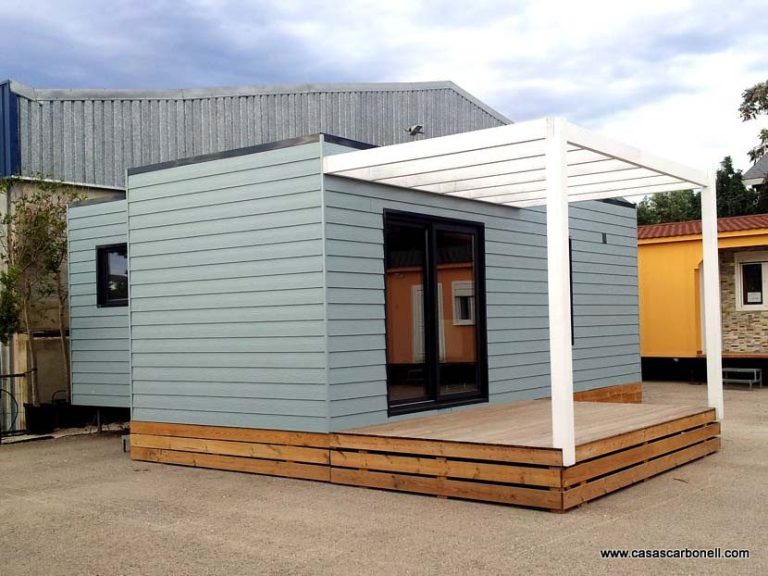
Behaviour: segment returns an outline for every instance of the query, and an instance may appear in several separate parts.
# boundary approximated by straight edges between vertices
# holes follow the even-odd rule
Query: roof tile
[[[701,234],[701,220],[677,222],[638,226],[638,236],[640,240]],[[718,218],[718,232],[730,232],[768,228],[768,214],[751,215]]]

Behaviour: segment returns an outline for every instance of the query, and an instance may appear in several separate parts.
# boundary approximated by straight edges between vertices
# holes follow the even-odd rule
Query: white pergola
[[[568,203],[697,188],[701,188],[704,274],[704,302],[709,406],[715,408],[719,419],[723,417],[720,304],[715,180],[712,175],[645,152],[579,128],[560,118],[538,120],[472,132],[329,156],[324,157],[323,171],[327,174],[516,207],[546,206],[548,273],[548,288],[553,444],[563,452],[564,466],[575,464],[575,443],[571,325]]]

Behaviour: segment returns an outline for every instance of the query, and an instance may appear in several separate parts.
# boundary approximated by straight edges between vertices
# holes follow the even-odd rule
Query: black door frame
[[[425,362],[427,400],[392,402],[389,398],[389,377],[387,381],[389,416],[483,402],[488,402],[487,326],[486,309],[485,258],[485,231],[483,223],[428,215],[397,210],[384,210],[383,215],[384,259],[384,274],[387,268],[387,256],[386,233],[388,223],[395,222],[426,228],[427,243],[423,285],[424,304],[423,309],[424,316]],[[440,372],[438,298],[436,244],[437,234],[442,231],[467,233],[475,236],[474,259],[475,332],[477,357],[476,375],[479,389],[475,392],[440,396]]]

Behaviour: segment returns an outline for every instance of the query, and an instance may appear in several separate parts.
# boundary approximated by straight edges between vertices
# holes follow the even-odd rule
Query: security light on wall
[[[419,124],[415,124],[405,129],[405,131],[409,133],[410,136],[414,137],[418,135],[422,135],[424,134],[423,129],[423,125]]]

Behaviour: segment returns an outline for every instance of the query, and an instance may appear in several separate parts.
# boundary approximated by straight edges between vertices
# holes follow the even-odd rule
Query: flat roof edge
[[[121,198],[95,198],[78,201],[69,204],[68,208],[75,208],[115,202],[126,201],[125,197]]]
[[[193,156],[175,160],[131,168],[126,171],[129,176],[211,161],[242,156],[308,144],[321,142],[321,136],[323,141],[350,147],[360,150],[375,148],[376,146],[346,138],[322,133],[309,135],[235,149]]]

